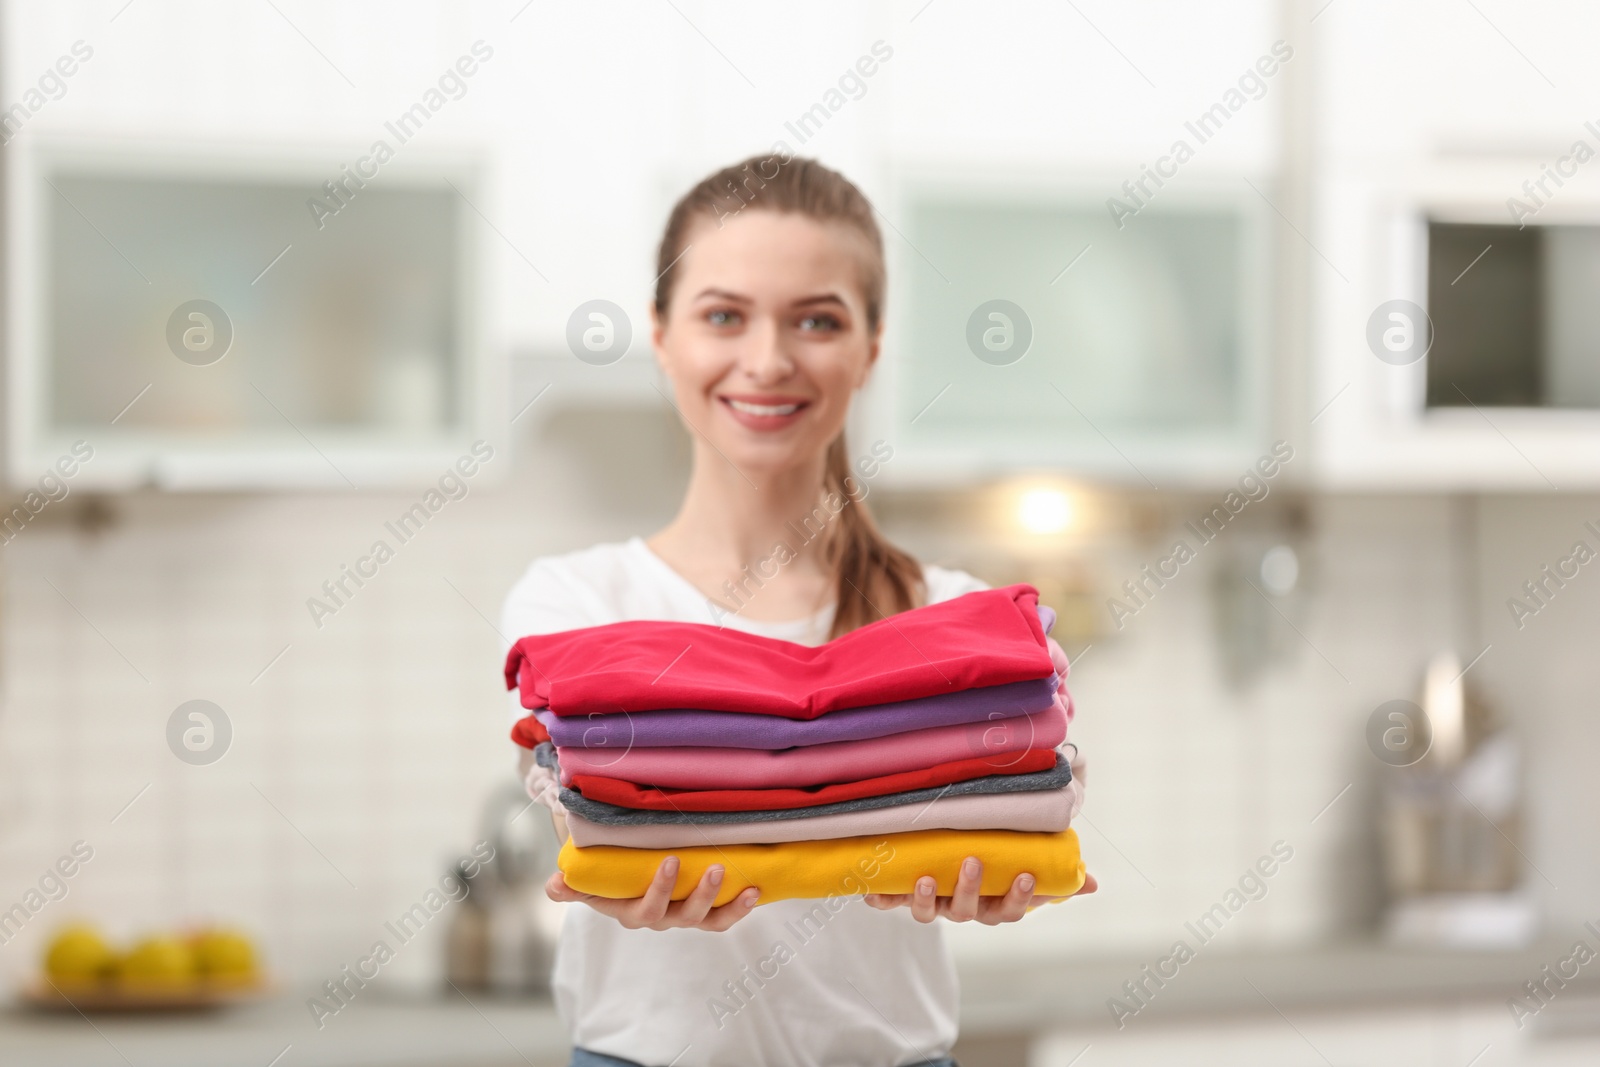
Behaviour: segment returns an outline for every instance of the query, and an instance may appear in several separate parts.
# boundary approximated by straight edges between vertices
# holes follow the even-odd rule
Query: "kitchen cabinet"
[[[1267,346],[1271,326],[1269,208],[1246,181],[1192,176],[1124,217],[1112,218],[1105,191],[1122,194],[1110,177],[1095,181],[1080,175],[1047,185],[973,181],[910,182],[899,202],[905,244],[891,268],[896,343],[882,371],[874,432],[897,448],[891,476],[900,481],[975,479],[1029,469],[1054,469],[1137,486],[1226,484],[1270,445]]]
[[[35,139],[12,146],[9,216],[10,308],[9,473],[18,483],[32,481],[82,441],[92,455],[75,474],[75,484],[100,488],[370,487],[435,477],[495,428],[501,377],[482,326],[478,232],[469,201],[476,187],[472,160],[415,150],[397,161],[352,142],[343,153],[190,144],[120,146],[103,141]],[[330,169],[328,155],[348,162]]]
[[[1567,144],[1591,115],[1581,95],[1590,64],[1584,43],[1600,31],[1600,10],[1579,0],[1554,0],[1539,6],[1539,19],[1526,19],[1526,9],[1508,0],[1477,0],[1472,4],[1427,0],[1398,5],[1375,0],[1340,0],[1335,6],[1313,5],[1317,16],[1311,25],[1316,79],[1317,139],[1324,163],[1362,163],[1392,174],[1418,161],[1539,152]]]
[[[1066,1067],[1091,1061],[1116,1067],[1172,1063],[1237,1067],[1278,1067],[1282,1064],[1357,1063],[1384,1067],[1431,1063],[1565,1067],[1592,1063],[1600,1052],[1596,981],[1585,976],[1567,983],[1554,1000],[1519,1027],[1506,1006],[1506,999],[1572,949],[1557,936],[1523,949],[1499,951],[1405,948],[1367,942],[1249,950],[1201,945],[1174,971],[1160,948],[1139,956],[1032,960],[1020,958],[962,966],[962,1041],[1027,1051],[989,1060],[990,1067]],[[1115,1018],[1109,1006],[1114,997],[1132,1013]],[[1143,984],[1144,1004],[1127,993],[1128,984]]]
[[[1600,27],[1595,9],[1563,2],[1530,23],[1504,4],[1409,6],[1356,3],[1328,10],[1317,22],[1314,201],[1311,354],[1307,403],[1317,480],[1328,488],[1522,491],[1591,490],[1600,483],[1600,399],[1581,380],[1597,359],[1591,296],[1600,261],[1590,236],[1600,231],[1600,145],[1600,128],[1570,94],[1585,65],[1575,44]],[[1526,374],[1523,402],[1495,388],[1543,346],[1538,359],[1558,382],[1541,393]],[[1436,335],[1445,345],[1466,323],[1477,333],[1476,373],[1463,365],[1460,351],[1428,350]],[[1519,287],[1528,290],[1523,325],[1487,315],[1487,304],[1504,304]],[[1385,351],[1383,337],[1417,339],[1408,352]],[[1460,236],[1475,234],[1471,247],[1440,238],[1451,227]],[[1534,229],[1543,254],[1518,251]]]
[[[1322,184],[1322,249],[1333,266],[1312,276],[1316,318],[1310,404],[1317,476],[1323,484],[1340,489],[1581,490],[1600,486],[1600,400],[1586,383],[1596,359],[1592,284],[1600,265],[1593,235],[1600,232],[1600,190],[1565,188],[1524,232],[1514,225],[1504,202],[1539,166],[1516,160],[1423,166],[1382,179],[1354,168],[1330,171]],[[1463,317],[1461,286],[1478,286],[1478,303],[1510,303],[1513,289],[1527,289],[1528,327],[1513,329],[1491,310]],[[1477,333],[1476,372],[1453,353],[1429,353],[1429,342],[1468,327]],[[1550,387],[1519,400],[1491,382],[1517,376],[1545,378]],[[1385,350],[1385,330],[1412,331],[1409,352]],[[1533,230],[1546,250],[1535,257],[1518,252],[1518,236]],[[1439,237],[1450,230],[1483,235],[1474,248]]]
[[[1176,5],[1156,0],[1035,5],[1021,0],[999,0],[983,5],[915,6],[892,24],[892,97],[880,151],[887,164],[963,169],[976,162],[1011,173],[1051,166],[1115,172],[1111,189],[1168,150],[1187,122],[1204,112],[1283,34],[1278,0],[1221,0],[1203,5]],[[1271,82],[1269,90],[1229,120],[1227,134],[1212,141],[1191,166],[1238,172],[1269,167],[1278,154],[1281,86]]]
[[[1286,1064],[1360,1063],[1365,1067],[1414,1067],[1418,1064],[1443,1063],[1490,1067],[1580,1067],[1600,1059],[1600,1039],[1592,1036],[1575,1040],[1546,1041],[1534,1026],[1518,1032],[1501,1002],[1441,1003],[1423,1008],[1314,1011],[1274,1013],[1269,1000],[1274,992],[1263,986],[1256,1010],[1245,1016],[1192,1018],[1147,1025],[1136,1019],[1123,1030],[1090,1034],[1067,1032],[1051,1035],[1034,1046],[1027,1061],[1030,1067],[1067,1067],[1090,1045],[1095,1063],[1110,1067],[1142,1067],[1149,1064],[1181,1063],[1195,1067],[1281,1067]]]
[[[884,478],[899,485],[949,486],[1035,470],[1139,487],[1210,487],[1231,483],[1273,438],[1269,349],[1274,326],[1273,209],[1295,53],[1275,4],[1240,0],[1193,10],[1146,3],[1028,10],[1028,33],[1012,33],[1011,6],[926,11],[896,44],[897,71],[877,205],[891,264],[885,354],[854,433],[858,440],[884,439],[896,449]],[[1150,18],[1171,32],[1141,33]]]

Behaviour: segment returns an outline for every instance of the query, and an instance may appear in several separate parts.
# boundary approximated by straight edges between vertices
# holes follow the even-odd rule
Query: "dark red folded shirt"
[[[946,692],[1048,677],[1053,668],[1036,608],[1037,591],[1027,584],[970,593],[879,620],[819,646],[807,646],[698,623],[632,621],[518,638],[507,656],[505,671],[506,688],[518,687],[525,708],[546,707],[559,716],[672,709],[750,712],[808,720],[833,710],[922,698]]]
[[[801,788],[698,790],[651,787],[603,776],[573,774],[570,785],[586,798],[628,808],[665,811],[734,811],[791,809],[946,785],[996,774],[1022,774],[1052,769],[1056,764],[1055,749],[1030,749],[1019,753],[963,759],[920,769],[848,782]]]

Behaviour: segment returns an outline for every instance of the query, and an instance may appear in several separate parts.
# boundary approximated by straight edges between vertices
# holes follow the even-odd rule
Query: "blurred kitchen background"
[[[1003,928],[950,927],[964,982],[963,1064],[1578,1064],[1600,1057],[1600,834],[1600,655],[1600,163],[1600,79],[1591,56],[1600,10],[1572,1],[1218,0],[1209,4],[921,0],[754,5],[723,2],[7,2],[3,8],[6,521],[0,578],[0,986],[16,999],[0,1028],[6,1064],[564,1064],[561,1024],[538,989],[553,913],[537,904],[549,833],[520,801],[499,678],[501,598],[533,557],[656,530],[677,506],[689,450],[647,346],[654,249],[671,200],[711,168],[775,147],[838,167],[875,200],[892,261],[886,357],[852,428],[852,449],[892,448],[869,498],[892,536],[926,560],[1038,586],[1060,612],[1091,786],[1080,832],[1100,893]],[[159,961],[178,931],[232,930],[267,989],[211,1009],[81,1015],[51,1002],[38,977],[53,936],[75,921]],[[332,1018],[306,1006],[439,885],[466,885]],[[485,841],[497,857],[463,882],[446,878]]]

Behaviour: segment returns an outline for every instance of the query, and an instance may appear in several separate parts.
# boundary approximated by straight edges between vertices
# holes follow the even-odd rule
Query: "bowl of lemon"
[[[35,1006],[63,1010],[176,1010],[214,1007],[258,997],[269,990],[255,945],[246,934],[228,927],[208,926],[181,933],[155,933],[126,945],[114,944],[88,923],[75,923],[58,929],[46,947],[39,976],[24,991],[24,999]]]

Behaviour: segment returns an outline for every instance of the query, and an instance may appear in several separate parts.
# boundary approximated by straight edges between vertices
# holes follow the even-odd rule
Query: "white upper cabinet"
[[[1049,164],[1097,172],[1102,165],[1136,178],[1139,162],[1152,163],[1179,139],[1197,140],[1184,127],[1215,105],[1280,37],[1276,3],[1242,0],[1192,5],[1147,0],[1053,4],[1000,0],[979,5],[935,3],[926,7],[895,38],[894,112],[887,131],[896,162],[935,162],[963,169]],[[1274,75],[1248,80],[1243,92],[1249,104],[1230,110],[1226,134],[1209,141],[1186,169],[1238,172],[1271,168],[1276,158],[1281,79]]]
[[[76,483],[102,488],[372,488],[432,479],[506,424],[502,348],[485,281],[485,251],[496,238],[479,213],[488,185],[480,104],[506,58],[461,9],[413,12],[415,19],[385,19],[386,46],[366,45],[374,28],[349,4],[312,9],[168,3],[122,9],[11,5],[6,10],[6,97],[22,102],[7,144],[7,473],[16,484],[32,482],[81,441],[94,455],[76,475]]]
[[[1316,58],[1318,133],[1315,243],[1321,257],[1313,277],[1313,359],[1310,377],[1315,459],[1321,482],[1334,487],[1568,490],[1600,487],[1600,323],[1594,298],[1600,267],[1600,114],[1585,109],[1598,85],[1583,45],[1600,32],[1600,10],[1576,2],[1542,6],[1534,20],[1523,7],[1503,3],[1398,5],[1340,1],[1316,23],[1323,36]]]
[[[1055,470],[1144,487],[1228,482],[1264,447],[1268,429],[1266,349],[1270,284],[1266,210],[1247,186],[1192,177],[1115,227],[1103,202],[1074,177],[1029,189],[943,183],[910,186],[901,202],[906,243],[915,251],[895,257],[897,351],[884,369],[879,434],[898,447],[895,476],[905,480],[960,480],[1028,469]]]
[[[482,348],[476,225],[465,202],[480,185],[466,162],[378,161],[352,146],[348,170],[327,171],[316,158],[255,150],[54,143],[35,139],[13,153],[9,237],[12,318],[9,447],[12,477],[26,482],[82,441],[94,454],[79,483],[103,488],[370,487],[434,476],[491,431],[489,365]]]
[[[379,486],[426,475],[526,410],[517,431],[567,405],[665,405],[648,340],[656,245],[671,200],[711,169],[774,148],[827,161],[869,193],[888,247],[890,278],[884,358],[853,429],[897,446],[890,477],[946,483],[1035,468],[1163,488],[1227,483],[1279,436],[1308,443],[1320,485],[1568,489],[1600,484],[1600,415],[1589,295],[1600,271],[1600,73],[1584,50],[1600,33],[1600,9],[1571,0],[1527,13],[1512,3],[1242,0],[1214,3],[823,3],[802,19],[768,6],[691,0],[643,7],[622,23],[597,7],[399,4],[376,30],[366,4],[6,6],[4,40],[8,195],[7,474],[28,483],[80,438],[97,450],[84,475],[105,487]],[[614,362],[581,359],[570,340],[603,301],[623,345]],[[382,141],[392,150],[329,217],[310,208]],[[1428,353],[1409,360],[1382,346],[1411,330]],[[227,334],[226,355],[209,363],[185,347]]]
[[[1283,113],[1297,52],[1278,30],[1272,3],[1238,3],[1189,8],[1167,4],[998,5],[929,7],[898,52],[890,163],[882,214],[892,263],[888,355],[874,388],[870,432],[896,445],[896,480],[945,483],[1029,470],[1048,470],[1141,486],[1188,486],[1229,483],[1271,440],[1272,241]]]

